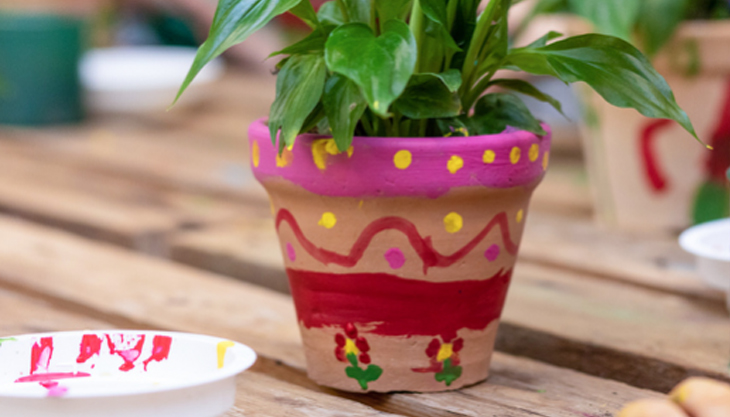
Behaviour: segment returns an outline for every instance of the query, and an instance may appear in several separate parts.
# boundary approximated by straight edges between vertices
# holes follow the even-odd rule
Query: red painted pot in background
[[[521,239],[530,196],[543,177],[548,164],[550,136],[540,137],[518,130],[490,136],[439,138],[355,138],[353,148],[338,154],[333,139],[311,135],[300,136],[293,147],[278,155],[263,120],[252,124],[249,133],[253,172],[269,193],[305,347],[309,375],[316,383],[349,391],[442,391],[476,383],[487,377],[497,329]]]

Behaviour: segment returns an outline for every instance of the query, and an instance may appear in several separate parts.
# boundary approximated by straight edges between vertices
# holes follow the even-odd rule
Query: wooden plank
[[[693,257],[682,250],[679,246],[676,236],[658,236],[636,235],[602,229],[589,219],[559,216],[533,211],[527,225],[520,252],[521,259],[536,263],[558,267],[665,291],[718,301],[725,298],[724,293],[710,288],[703,283],[695,270]]]
[[[393,414],[384,413],[352,400],[311,390],[267,375],[263,371],[267,369],[259,363],[250,371],[243,374],[237,378],[237,393],[235,406],[224,415],[228,417],[257,416],[320,416],[335,413],[341,415],[349,415],[363,417],[386,417]],[[6,336],[57,331],[84,330],[104,330],[121,327],[83,314],[67,310],[55,300],[45,300],[6,290],[0,288],[0,315],[3,319],[0,323],[0,336]]]
[[[198,227],[231,218],[239,212],[237,205],[187,193],[164,191],[128,180],[91,173],[78,169],[42,163],[17,155],[12,158],[6,158],[0,166],[0,211],[69,230],[82,235],[157,255],[166,255],[169,235],[182,228]]]
[[[615,237],[613,242],[596,231],[589,231],[590,239],[571,236],[571,222],[532,212],[528,229],[545,227],[545,239],[535,244],[534,232],[528,232],[523,243],[524,254],[516,270],[497,347],[506,352],[517,354],[658,390],[667,390],[687,375],[702,374],[730,380],[728,372],[729,319],[720,295],[706,290],[692,278],[679,276],[661,281],[666,274],[630,245],[650,247],[657,242],[647,239]],[[193,232],[174,239],[172,254],[176,260],[200,265],[191,254],[210,261],[225,259],[242,270],[264,270],[270,287],[280,288],[287,282],[280,253],[263,256],[254,253],[242,255],[236,248],[252,247],[267,248],[271,252],[278,248],[273,226],[262,221],[254,227],[242,220],[234,226],[220,227],[201,233]],[[562,253],[566,258],[554,258],[552,262],[533,262],[553,253]],[[660,246],[657,251],[671,261],[674,252],[663,253]],[[561,248],[556,240],[566,241],[567,249]],[[602,361],[590,361],[591,355],[602,358]],[[609,254],[608,246],[621,255]],[[246,279],[245,274],[237,274],[239,278]],[[579,260],[584,266],[575,266]]]
[[[94,172],[109,173],[172,189],[199,192],[209,195],[224,195],[240,199],[267,201],[262,188],[255,182],[248,166],[247,125],[266,114],[274,96],[273,77],[266,77],[234,74],[212,88],[217,91],[216,100],[190,109],[175,109],[148,117],[126,118],[98,118],[78,127],[56,128],[51,130],[35,129],[1,129],[0,134],[5,140],[0,143],[0,151],[5,155],[28,155],[46,163],[81,167]]]
[[[275,379],[290,381],[297,385],[330,394],[335,391],[314,387],[303,375],[304,365],[297,328],[290,299],[286,296],[228,279],[90,242],[68,234],[15,220],[0,218],[0,231],[9,243],[0,242],[0,283],[37,292],[55,301],[96,311],[112,320],[119,319],[163,328],[207,333],[242,341],[254,347],[263,357],[258,369]],[[380,410],[412,416],[476,416],[488,411],[513,416],[571,416],[595,413],[610,415],[626,401],[658,394],[528,360],[497,354],[494,359],[494,381],[477,385],[462,391],[432,394],[346,395]],[[294,397],[293,407],[304,407],[309,404],[321,406],[318,400]]]

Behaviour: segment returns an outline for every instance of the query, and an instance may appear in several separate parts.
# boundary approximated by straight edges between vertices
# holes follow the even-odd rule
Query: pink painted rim
[[[283,158],[278,158],[278,149],[271,142],[265,119],[259,119],[249,127],[249,141],[252,169],[257,179],[263,183],[276,179],[286,180],[319,195],[351,197],[406,196],[419,196],[435,198],[445,194],[453,188],[476,186],[495,188],[508,188],[532,184],[541,179],[547,167],[551,138],[549,127],[544,126],[549,133],[542,137],[528,132],[509,129],[502,134],[467,137],[431,138],[399,138],[355,137],[350,153],[331,155],[324,150],[328,137],[309,134],[299,136],[291,150],[286,150]],[[320,155],[319,160],[315,162],[315,154]]]

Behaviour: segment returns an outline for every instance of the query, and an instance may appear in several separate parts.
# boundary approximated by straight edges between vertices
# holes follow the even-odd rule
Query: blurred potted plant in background
[[[678,101],[691,117],[701,137],[706,138],[714,150],[708,151],[685,140],[682,128],[669,120],[650,120],[633,113],[614,108],[590,92],[585,92],[584,143],[598,215],[604,222],[631,230],[677,231],[692,223],[698,223],[728,216],[730,212],[730,190],[724,180],[724,173],[730,165],[730,21],[722,20],[730,17],[730,3],[726,0],[539,0],[533,10],[533,16],[545,13],[573,13],[592,23],[592,30],[619,37],[632,42],[652,58],[656,68],[667,80],[675,93]]]
[[[527,82],[500,77],[504,69],[556,77],[566,82],[584,81],[614,105],[635,108],[648,117],[675,120],[694,135],[688,116],[677,106],[669,86],[637,49],[619,38],[594,34],[559,40],[560,34],[549,33],[523,48],[510,48],[508,30],[509,0],[491,0],[480,14],[478,0],[340,0],[325,2],[317,12],[308,0],[220,0],[210,34],[200,49],[181,93],[206,63],[255,32],[276,16],[289,10],[311,28],[308,37],[272,55],[283,55],[277,76],[277,93],[268,118],[254,123],[249,130],[251,164],[255,174],[268,190],[301,328],[310,377],[321,384],[352,391],[436,391],[457,388],[486,379],[499,320],[525,222],[529,199],[549,165],[550,129],[534,117],[514,91],[560,107],[559,103]]]

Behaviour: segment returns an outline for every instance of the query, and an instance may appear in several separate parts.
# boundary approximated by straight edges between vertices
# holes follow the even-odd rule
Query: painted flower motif
[[[439,382],[444,382],[448,387],[462,375],[462,368],[460,364],[459,352],[463,349],[464,343],[463,338],[458,338],[453,341],[446,343],[442,343],[438,338],[434,338],[429,344],[425,352],[430,360],[430,366],[426,368],[417,368],[412,371],[426,373],[432,372],[435,373],[435,379]]]
[[[349,322],[345,327],[345,335],[340,333],[335,336],[335,341],[337,345],[335,349],[335,355],[340,362],[349,362],[348,356],[352,355],[360,360],[358,361],[365,364],[371,364],[371,359],[368,353],[370,349],[368,342],[364,337],[358,337],[358,332],[354,325]]]
[[[382,375],[383,370],[379,366],[370,364],[371,360],[369,355],[370,347],[367,341],[364,337],[359,336],[356,328],[352,323],[348,323],[344,329],[344,334],[338,333],[335,337],[336,347],[334,352],[337,359],[341,362],[349,363],[350,366],[345,368],[345,372],[348,377],[357,380],[363,390],[368,390],[368,383],[375,381]],[[364,367],[360,367],[361,362]]]

